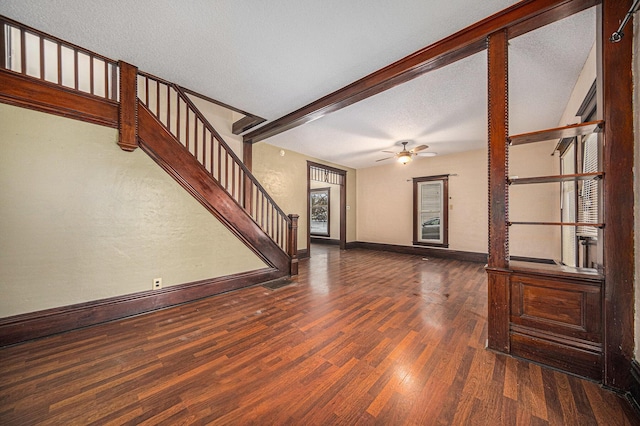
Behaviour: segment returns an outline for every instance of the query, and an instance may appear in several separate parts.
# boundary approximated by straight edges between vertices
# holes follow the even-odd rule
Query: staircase
[[[293,219],[284,213],[179,86],[144,73],[139,72],[137,76],[138,110],[138,142],[141,148],[266,263],[277,270],[295,274],[295,257],[291,249],[296,245],[292,240]]]
[[[0,101],[20,106],[118,128],[120,132],[119,146],[130,152],[139,146],[270,267],[285,275],[297,275],[297,215],[285,214],[186,94],[184,89],[177,85],[137,70],[135,66],[113,60],[0,16]]]
[[[169,174],[265,263],[268,268],[161,289],[8,317],[0,320],[0,345],[14,343],[141,313],[241,287],[297,274],[297,215],[286,215],[195,105],[180,86],[139,71],[133,65],[110,59],[4,17],[0,15],[0,102],[119,129],[119,146],[126,151],[133,151],[139,147]],[[233,124],[235,128],[248,126],[246,117]]]

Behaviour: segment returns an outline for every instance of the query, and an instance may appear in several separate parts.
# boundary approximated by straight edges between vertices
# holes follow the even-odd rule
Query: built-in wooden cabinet
[[[505,324],[501,347],[513,355],[596,380],[602,380],[603,362],[603,310],[604,276],[600,270],[545,263],[514,261],[507,258],[506,267],[498,269],[487,268],[491,283],[501,283],[505,296],[506,312],[501,316]],[[508,147],[530,143],[580,136],[600,131],[605,123],[601,121],[584,123],[508,137]],[[506,179],[506,185],[525,185],[587,180],[605,178],[602,171],[596,172]],[[506,221],[504,240],[508,241],[508,229],[514,226],[589,226],[603,229],[605,225],[601,218],[595,222],[548,222]]]
[[[512,354],[570,372],[597,380],[601,379],[602,361],[602,299],[603,277],[595,271],[557,265],[538,265],[522,262],[511,262],[510,289],[511,296],[509,322],[509,331]]]
[[[597,108],[595,117],[604,121],[571,126],[509,137],[509,39],[520,35],[511,28],[496,31],[487,36],[488,152],[488,310],[487,347],[495,351],[519,356],[601,381],[605,385],[623,391],[629,391],[634,377],[631,373],[634,350],[634,266],[638,255],[634,248],[634,145],[633,72],[633,27],[627,26],[624,38],[612,43],[610,38],[632,6],[632,0],[616,2],[599,2],[596,11],[596,90]],[[597,266],[597,270],[571,270],[559,265],[528,264],[519,265],[509,259],[510,228],[524,226],[562,228],[563,222],[517,223],[509,218],[509,185],[587,179],[601,179],[602,198],[595,259],[591,259],[593,247],[589,247],[588,266]],[[508,179],[509,146],[539,140],[559,139],[592,132],[601,127],[601,167],[594,176],[576,175],[529,177],[525,179]],[[596,3],[572,2],[563,4],[575,8],[569,14],[591,7]],[[561,11],[563,6],[554,8],[554,13]],[[552,22],[545,19],[542,25]]]

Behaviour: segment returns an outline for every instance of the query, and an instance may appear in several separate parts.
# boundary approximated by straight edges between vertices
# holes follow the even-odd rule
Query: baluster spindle
[[[150,110],[151,108],[149,102],[149,78],[145,76],[145,104]]]
[[[229,191],[229,155],[227,151],[225,149],[225,161],[224,172],[225,182],[225,186],[224,186],[227,191]]]
[[[0,56],[1,60],[0,64],[0,68],[5,69],[7,68],[7,58],[5,34],[6,28],[10,28],[4,21],[0,20]]]
[[[158,81],[156,81],[156,116],[160,122],[160,116],[161,115],[160,108],[160,84],[162,84]]]
[[[109,66],[108,61],[104,60],[104,83],[105,87],[104,88],[105,98],[109,98],[109,84],[108,82],[109,80],[108,75],[109,77],[108,70]]]
[[[26,75],[27,74],[26,65],[26,59],[27,55],[26,48],[26,38],[24,29],[20,28],[20,41],[21,47],[20,45],[21,55],[21,73]]]
[[[272,237],[274,234],[274,218],[275,210],[273,204],[271,204],[271,216],[270,231],[269,233]]]
[[[181,100],[178,93],[176,91],[176,113],[177,117],[176,126],[176,136],[179,141],[181,137],[181,126],[180,128],[181,121],[180,117],[181,105]]]
[[[90,75],[89,74],[90,88],[90,93],[93,95],[95,93],[94,84],[94,57],[91,55],[89,55],[90,67],[89,71]]]
[[[74,71],[74,89],[78,91],[79,83],[79,71],[78,54],[78,50],[74,48],[73,51]]]
[[[261,194],[261,219],[260,223],[264,230],[265,227],[265,203],[265,198],[264,194]]]
[[[214,175],[214,140],[212,132],[210,135],[210,165],[211,169],[210,171],[212,178]]]
[[[198,129],[199,119],[194,113],[194,156],[199,162],[198,151]]]
[[[185,122],[186,120],[185,127],[185,145],[187,149],[188,151],[189,149],[189,134],[190,120],[189,109],[188,104],[187,106],[185,102]]]
[[[202,143],[202,156],[203,160],[202,163],[204,166],[206,171],[207,169],[207,140],[206,136],[207,130],[203,123]]]
[[[236,186],[235,173],[236,165],[234,161],[232,164],[232,175],[231,179],[232,183],[231,192],[232,197],[234,198],[236,197],[235,190]]]
[[[218,162],[217,179],[219,183],[221,179],[221,166],[222,168],[221,159],[221,146],[220,142],[216,140],[217,141],[218,149]]]
[[[43,80],[45,79],[45,66],[44,45],[44,38],[40,36],[39,37],[40,55],[40,60],[39,64],[40,68],[40,79]]]
[[[167,120],[167,128],[171,134],[171,121],[170,117],[171,107],[171,99],[170,92],[171,94],[170,86],[166,85],[167,91],[166,89],[167,109],[167,116],[166,114]]]
[[[57,83],[58,85],[62,85],[62,60],[61,47],[60,43],[55,42],[56,46],[57,64]]]

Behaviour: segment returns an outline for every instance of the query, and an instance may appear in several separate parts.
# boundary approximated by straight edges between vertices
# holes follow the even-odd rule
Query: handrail
[[[118,101],[119,93],[119,71],[118,62],[15,21],[0,15],[0,68],[5,69],[27,76],[113,101]]]
[[[282,250],[289,254],[291,247],[287,234],[292,225],[290,218],[276,203],[196,106],[180,86],[144,72],[138,71],[138,98],[160,122],[197,160],[200,164],[252,218]]]

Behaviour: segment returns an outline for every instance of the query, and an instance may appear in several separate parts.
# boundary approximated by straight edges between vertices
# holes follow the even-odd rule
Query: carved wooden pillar
[[[631,360],[633,355],[634,335],[634,229],[633,160],[634,156],[632,54],[634,21],[630,20],[625,27],[623,39],[616,43],[609,42],[609,38],[619,25],[632,4],[632,0],[606,1],[602,3],[602,30],[600,36],[602,75],[602,110],[604,123],[604,145],[603,159],[605,177],[604,182],[604,263],[605,270],[604,321],[604,385],[627,391],[631,384]]]
[[[119,60],[120,78],[119,124],[119,137],[118,144],[122,150],[129,151],[135,150],[138,146],[138,131],[137,120],[138,116],[137,105],[137,67]]]
[[[489,207],[488,280],[488,348],[495,350],[510,353],[509,327],[509,274],[508,225],[508,188],[507,184],[508,162],[508,42],[507,31],[503,30],[490,35],[488,39],[488,182]]]
[[[245,176],[243,183],[244,186],[243,191],[244,196],[243,201],[243,206],[247,211],[251,212],[252,206],[252,189],[253,187],[252,182],[249,176]],[[243,144],[243,162],[249,171],[252,171],[252,149],[253,143],[244,141]]]
[[[299,215],[295,214],[289,214],[290,222],[288,232],[287,250],[290,257],[291,261],[290,275],[298,275],[298,255],[297,244],[298,222]]]

